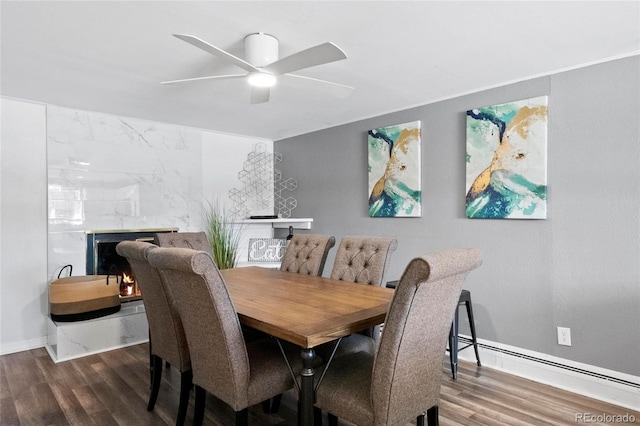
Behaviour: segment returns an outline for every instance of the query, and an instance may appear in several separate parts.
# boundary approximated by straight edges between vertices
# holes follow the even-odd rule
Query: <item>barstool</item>
[[[450,360],[453,380],[456,380],[457,376],[458,356],[458,352],[471,346],[475,347],[474,348],[478,366],[481,366],[478,349],[473,313],[471,300],[470,291],[466,290],[462,290],[457,307],[456,308],[449,337],[449,346]],[[458,315],[459,307],[464,304],[466,307],[472,338],[472,342],[469,344],[461,348],[458,347]]]

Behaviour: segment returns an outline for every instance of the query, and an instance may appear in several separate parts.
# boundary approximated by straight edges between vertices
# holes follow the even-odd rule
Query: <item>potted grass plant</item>
[[[231,219],[224,208],[217,202],[215,203],[207,202],[208,205],[205,214],[207,226],[207,235],[211,246],[213,259],[219,269],[227,269],[235,267],[237,263],[237,257],[241,234],[241,230],[238,226],[233,224]]]

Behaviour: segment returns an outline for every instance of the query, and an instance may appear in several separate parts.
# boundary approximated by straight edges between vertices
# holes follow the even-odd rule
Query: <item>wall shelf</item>
[[[313,218],[280,218],[276,219],[250,219],[238,220],[234,221],[234,223],[246,225],[271,225],[272,228],[281,228],[288,229],[291,225],[295,229],[311,229],[311,225],[313,221]]]

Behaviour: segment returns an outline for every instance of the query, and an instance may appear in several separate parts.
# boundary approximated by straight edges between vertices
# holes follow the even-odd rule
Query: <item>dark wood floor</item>
[[[154,412],[146,412],[146,404],[149,393],[148,346],[144,344],[60,363],[55,365],[43,348],[0,357],[0,425],[171,425],[175,423],[179,390],[179,373],[173,369],[165,369],[159,397]],[[601,402],[486,368],[479,368],[470,363],[461,362],[458,381],[451,380],[447,363],[443,369],[442,399],[440,406],[440,425],[575,425],[577,413],[590,413],[594,415],[634,415],[636,425],[640,425],[640,413]],[[250,425],[296,425],[295,399],[291,392],[283,397],[283,405],[277,414],[264,415],[260,406],[250,409]],[[227,405],[208,397],[204,424],[213,425],[233,425],[233,414]],[[191,424],[193,412],[193,394],[187,417],[187,424]]]

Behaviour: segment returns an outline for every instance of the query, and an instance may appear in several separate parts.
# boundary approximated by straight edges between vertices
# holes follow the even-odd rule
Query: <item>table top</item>
[[[231,298],[241,322],[246,325],[295,344],[303,348],[312,348],[323,343],[372,327],[384,321],[393,296],[392,289],[276,270],[257,267],[246,267],[221,270]]]

